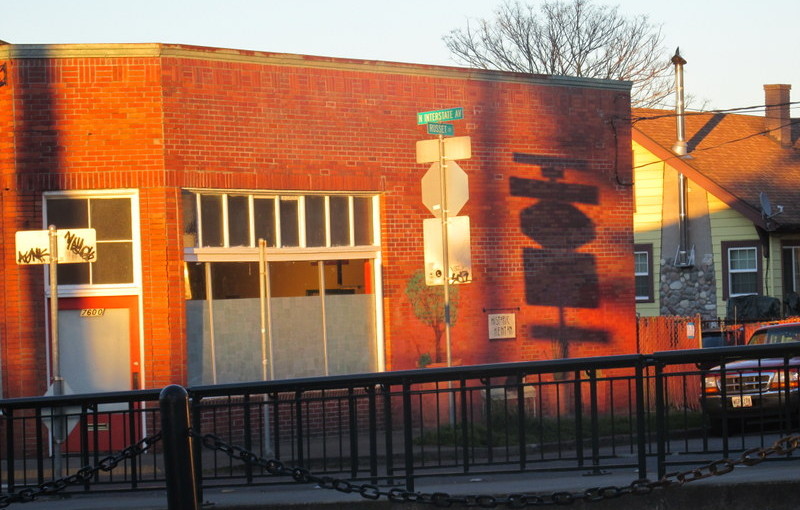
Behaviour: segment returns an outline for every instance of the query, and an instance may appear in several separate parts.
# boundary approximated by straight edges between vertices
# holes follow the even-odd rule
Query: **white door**
[[[73,394],[131,390],[130,336],[130,310],[125,308],[116,309],[106,308],[102,316],[81,316],[81,310],[60,310],[58,315],[61,368],[61,374]]]

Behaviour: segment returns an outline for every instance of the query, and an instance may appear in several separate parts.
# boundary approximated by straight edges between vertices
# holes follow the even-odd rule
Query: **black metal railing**
[[[771,444],[775,439],[792,431],[800,417],[787,391],[787,405],[775,416],[756,411],[746,418],[724,413],[725,427],[714,431],[704,411],[703,377],[711,365],[744,358],[777,358],[785,360],[785,372],[796,371],[790,360],[800,355],[800,344],[661,352],[650,355],[629,355],[429,369],[331,377],[194,387],[187,389],[192,433],[199,437],[214,437],[213,447],[196,440],[192,449],[200,486],[289,483],[258,463],[242,463],[225,445],[233,445],[249,457],[276,459],[288,466],[301,466],[309,472],[377,484],[401,484],[413,491],[414,481],[422,477],[485,473],[559,471],[595,474],[618,469],[637,470],[639,478],[660,477],[678,465],[692,465]],[[0,481],[9,493],[35,487],[93,464],[103,466],[104,458],[161,430],[163,417],[159,405],[159,389],[104,394],[0,400],[0,434]],[[67,490],[102,491],[165,488],[165,445],[163,440],[140,454],[113,457],[116,470],[95,469]],[[49,431],[54,420],[64,420],[69,431],[64,441],[54,445]]]

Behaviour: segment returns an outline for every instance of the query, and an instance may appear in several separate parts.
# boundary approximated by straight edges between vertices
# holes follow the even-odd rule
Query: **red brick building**
[[[0,45],[0,222],[3,276],[0,286],[0,361],[3,397],[43,394],[50,377],[46,272],[39,266],[16,265],[15,233],[22,230],[92,228],[97,232],[97,262],[58,266],[60,368],[73,392],[415,368],[420,358],[435,351],[433,330],[415,317],[406,289],[415,271],[423,269],[423,220],[432,216],[421,201],[420,180],[430,165],[415,162],[415,141],[433,138],[415,121],[418,112],[463,106],[464,118],[454,122],[457,136],[471,136],[472,158],[459,162],[469,177],[469,200],[459,214],[470,217],[472,283],[458,286],[457,320],[452,329],[452,359],[465,364],[635,352],[629,84],[595,80],[158,44],[127,45]],[[511,338],[490,339],[488,319],[497,313],[514,320]]]

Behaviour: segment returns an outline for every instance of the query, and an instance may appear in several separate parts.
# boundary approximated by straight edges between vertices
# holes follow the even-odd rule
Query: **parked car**
[[[789,417],[800,418],[800,356],[795,356],[787,361],[783,358],[745,359],[710,368],[703,378],[703,400],[704,409],[711,419],[713,428],[720,428],[724,418],[735,418],[739,419],[776,417],[781,418]],[[747,344],[748,346],[800,342],[800,323],[788,323],[761,327],[753,332]]]
[[[725,328],[705,328],[701,330],[700,343],[700,348],[709,348],[731,346],[744,345],[744,327],[740,325],[736,326],[729,326]]]

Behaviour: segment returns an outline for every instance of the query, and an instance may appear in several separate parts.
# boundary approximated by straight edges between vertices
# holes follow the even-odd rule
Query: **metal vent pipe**
[[[675,68],[676,110],[676,141],[672,148],[675,154],[682,157],[687,155],[687,144],[685,140],[685,120],[684,85],[683,66],[688,62],[680,56],[679,47],[671,60]],[[678,197],[679,215],[678,227],[679,231],[679,244],[674,264],[678,267],[691,267],[691,258],[689,252],[689,239],[687,209],[687,184],[685,175],[680,171],[678,175],[679,181]]]

